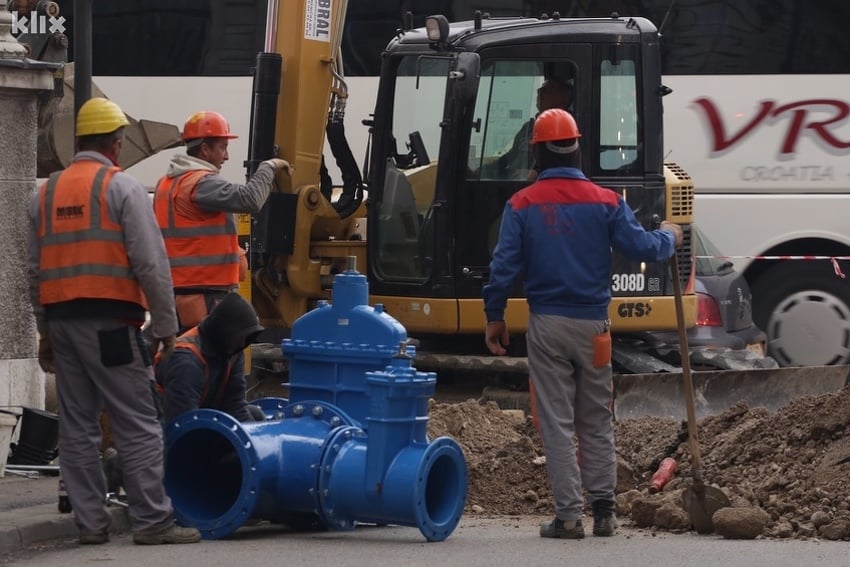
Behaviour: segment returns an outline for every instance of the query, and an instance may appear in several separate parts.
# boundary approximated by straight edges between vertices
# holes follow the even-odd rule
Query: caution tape
[[[704,256],[696,255],[695,259],[729,259],[772,260],[829,260],[833,267],[835,274],[843,279],[847,278],[840,268],[838,260],[850,260],[850,256],[829,256],[807,255],[787,255],[765,256]]]

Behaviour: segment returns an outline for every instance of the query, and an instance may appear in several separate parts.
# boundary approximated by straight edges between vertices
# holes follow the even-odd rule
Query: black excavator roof
[[[657,27],[646,18],[613,16],[609,18],[563,18],[559,19],[515,18],[482,18],[480,28],[476,28],[476,22],[472,20],[449,23],[448,50],[477,51],[485,47],[494,47],[502,45],[562,43],[630,43],[641,42],[644,35],[646,40],[657,40]],[[424,27],[403,32],[389,43],[388,51],[421,50],[422,46],[431,44]]]

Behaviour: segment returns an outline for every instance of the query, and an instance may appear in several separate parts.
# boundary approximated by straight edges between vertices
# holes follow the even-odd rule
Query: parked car
[[[752,293],[745,278],[735,270],[731,262],[722,258],[722,252],[694,225],[691,236],[695,260],[695,278],[694,289],[697,296],[696,326],[688,330],[687,334],[689,346],[692,352],[691,361],[693,368],[772,368],[778,366],[774,360],[766,356],[767,335],[754,322],[752,316]],[[620,356],[621,370],[629,366],[630,361],[622,357],[644,353],[673,365],[680,365],[679,337],[677,331],[637,333],[619,339],[618,349],[626,353]]]

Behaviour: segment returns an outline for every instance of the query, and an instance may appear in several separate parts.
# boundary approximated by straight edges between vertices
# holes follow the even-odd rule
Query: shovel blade
[[[720,509],[731,506],[729,498],[718,488],[702,485],[688,487],[682,494],[683,505],[695,530],[700,534],[709,534],[714,532],[713,514]]]

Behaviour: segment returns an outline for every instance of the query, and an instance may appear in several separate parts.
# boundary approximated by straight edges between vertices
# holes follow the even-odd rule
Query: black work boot
[[[614,535],[617,526],[617,522],[614,513],[614,502],[610,500],[597,500],[592,503],[592,508],[594,521],[593,530],[593,536],[599,536],[606,537]]]
[[[582,539],[585,535],[581,520],[572,520],[566,521],[555,518],[550,522],[546,522],[540,525],[540,536],[544,538]]]

